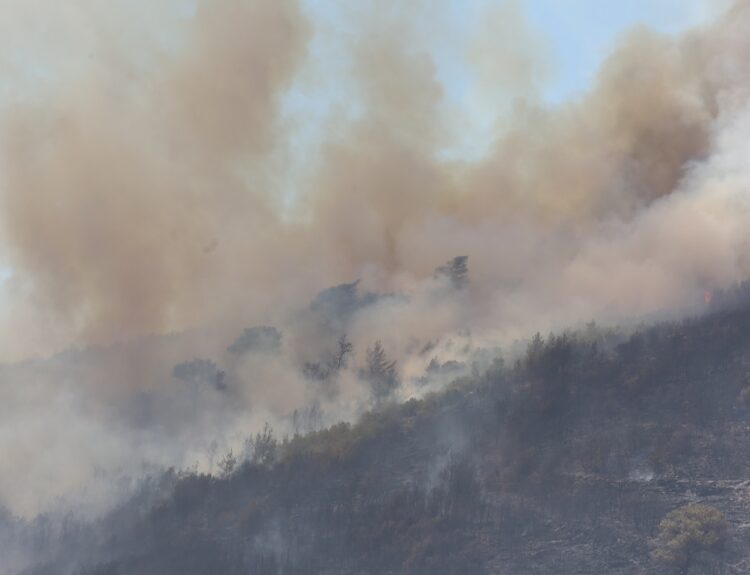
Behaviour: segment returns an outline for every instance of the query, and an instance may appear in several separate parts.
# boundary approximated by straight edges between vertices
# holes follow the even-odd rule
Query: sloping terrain
[[[750,305],[735,301],[699,318],[642,329],[625,338],[597,330],[533,339],[524,357],[511,366],[498,360],[488,372],[457,380],[446,392],[371,412],[355,425],[341,424],[322,431],[278,442],[270,432],[257,436],[248,460],[225,459],[221,478],[189,471],[170,472],[145,483],[137,495],[94,524],[70,522],[41,529],[38,523],[16,526],[17,540],[36,546],[39,564],[25,573],[135,574],[423,574],[603,574],[671,573],[672,566],[659,564],[651,558],[651,543],[665,514],[686,504],[702,503],[720,510],[729,524],[725,546],[696,554],[682,573],[750,573]]]

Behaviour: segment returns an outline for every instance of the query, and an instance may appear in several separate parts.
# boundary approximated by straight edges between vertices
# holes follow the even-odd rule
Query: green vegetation
[[[716,551],[723,547],[727,538],[728,524],[723,514],[718,510],[710,506],[694,504],[681,507],[669,513],[659,524],[659,532],[653,543],[654,548],[652,553],[654,558],[659,561],[675,567],[681,573],[685,574],[701,551]]]

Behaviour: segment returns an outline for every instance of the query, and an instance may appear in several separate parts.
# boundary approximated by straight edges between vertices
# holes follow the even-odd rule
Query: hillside
[[[270,429],[257,436],[244,456],[226,455],[220,476],[173,470],[145,482],[137,495],[95,523],[38,519],[28,524],[6,516],[6,549],[11,541],[33,551],[39,563],[24,575],[64,574],[109,575],[228,574],[529,574],[748,573],[750,564],[750,306],[735,298],[702,317],[640,329],[627,337],[596,329],[532,339],[525,356],[510,366],[498,358],[489,371],[456,380],[445,392],[370,412],[354,425],[345,424],[279,441]],[[728,522],[725,545],[693,554],[684,565],[661,564],[652,558],[652,542],[668,512],[696,502],[719,510]]]

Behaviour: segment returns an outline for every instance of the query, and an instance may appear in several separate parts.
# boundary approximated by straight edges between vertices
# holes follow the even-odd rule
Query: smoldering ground
[[[357,374],[368,346],[379,339],[409,381],[419,378],[433,357],[415,358],[414,351],[472,332],[473,350],[593,318],[610,323],[669,309],[678,312],[701,302],[705,291],[728,286],[747,277],[750,218],[747,157],[750,3],[740,0],[713,24],[673,37],[638,27],[622,37],[587,93],[561,105],[546,105],[537,92],[552,63],[531,30],[512,44],[492,26],[477,27],[477,42],[456,42],[457,55],[473,70],[473,89],[487,108],[488,146],[472,159],[446,152],[478,114],[452,105],[440,81],[434,54],[435,38],[452,32],[432,2],[339,4],[335,21],[321,22],[295,0],[221,0],[165,3],[158,11],[132,4],[5,2],[3,22],[22,22],[29,35],[0,34],[14,49],[4,50],[0,151],[2,257],[12,275],[4,284],[2,354],[7,361],[47,355],[72,347],[111,346],[89,361],[70,353],[40,366],[29,363],[7,367],[3,382],[2,495],[8,504],[29,513],[86,482],[94,465],[136,474],[123,463],[190,464],[217,436],[229,446],[267,420],[277,423],[318,399],[302,367],[326,357],[341,334],[312,313],[307,304],[322,288],[359,279],[361,293],[404,295],[354,313],[345,327],[357,350],[326,400],[334,417],[354,417],[370,399]],[[226,350],[247,326],[277,326],[284,337],[281,353],[236,357]],[[174,365],[197,358],[210,360],[229,377],[225,391],[209,386],[193,389],[171,376]],[[471,280],[466,289],[447,295],[434,285],[433,270],[455,255],[469,255]],[[334,104],[314,118],[288,104],[293,98],[328,91]],[[520,7],[509,2],[476,19],[523,30]],[[153,346],[143,337],[186,331],[193,334]],[[440,362],[465,359],[457,347],[441,352]]]

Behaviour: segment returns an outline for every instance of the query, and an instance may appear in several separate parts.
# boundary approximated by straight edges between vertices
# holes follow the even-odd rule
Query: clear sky
[[[559,101],[586,88],[599,64],[612,48],[620,34],[633,25],[644,24],[664,33],[674,33],[705,22],[727,7],[729,0],[451,0],[438,0],[433,3],[447,13],[452,26],[469,33],[473,18],[486,8],[512,3],[518,5],[535,33],[543,40],[550,53],[555,70],[546,94],[550,101]],[[339,12],[340,0],[302,0],[309,13],[323,21],[341,23]],[[461,71],[453,68],[454,75],[445,76],[446,81],[462,83]],[[441,48],[438,42],[436,54],[450,53],[450,46]],[[445,61],[437,63],[449,68],[452,63]],[[449,90],[456,87],[448,85]]]
[[[718,0],[524,0],[522,4],[531,24],[547,41],[554,58],[555,72],[546,91],[547,98],[551,101],[560,101],[586,88],[589,84],[599,64],[612,48],[623,31],[634,25],[645,24],[663,33],[675,33],[707,21],[729,3]]]
[[[460,118],[460,129],[456,130],[455,140],[444,151],[447,157],[469,158],[480,156],[489,144],[496,129],[496,119],[509,110],[509,102],[521,94],[512,92],[501,80],[481,83],[467,56],[479,31],[494,36],[485,56],[492,59],[490,51],[534,46],[533,60],[539,68],[528,81],[534,84],[526,87],[545,103],[553,106],[575,97],[589,88],[599,66],[616,45],[620,36],[633,26],[644,25],[666,34],[673,34],[710,21],[730,4],[730,0],[430,0],[424,3],[431,8],[424,11],[433,20],[429,25],[443,32],[431,38],[428,48],[434,61],[444,93],[447,116]],[[318,127],[324,123],[327,110],[352,107],[352,100],[339,73],[337,81],[314,85],[297,85],[288,95],[285,104],[289,114],[304,118],[299,146],[304,149],[306,141],[315,141]],[[317,32],[313,37],[311,48],[317,59],[325,64],[324,76],[337,77],[330,69],[346,65],[341,37],[348,29],[342,0],[301,0],[311,18],[317,22]],[[518,54],[517,63],[522,66],[529,54]],[[485,21],[493,12],[498,14],[495,20]],[[483,44],[473,47],[475,53],[482,50]],[[488,74],[494,71],[490,64]]]

